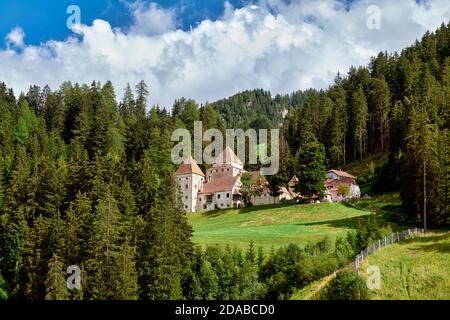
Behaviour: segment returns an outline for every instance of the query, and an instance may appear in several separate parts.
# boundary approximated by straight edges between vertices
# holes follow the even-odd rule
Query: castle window
[[[224,169],[220,170],[223,172],[224,172]]]
[[[186,204],[185,209],[188,209],[188,206]]]
[[[188,185],[186,183],[185,188],[188,189]]]
[[[199,199],[199,202],[203,201],[202,200],[201,196]]]
[[[220,199],[220,194],[219,195],[218,193],[217,198]]]
[[[207,206],[206,203],[203,207],[206,211],[207,207]]]
[[[186,196],[186,201],[188,198],[188,196]]]
[[[226,196],[228,198],[230,198],[230,194],[228,192]]]

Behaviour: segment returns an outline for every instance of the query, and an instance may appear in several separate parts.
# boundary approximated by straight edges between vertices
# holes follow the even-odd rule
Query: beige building
[[[190,155],[176,171],[176,178],[181,189],[184,210],[189,213],[203,211],[240,207],[244,206],[244,204],[239,190],[241,186],[241,177],[244,172],[243,164],[233,151],[228,147],[216,158],[214,164],[204,174],[193,158]],[[252,179],[255,185],[261,189],[260,195],[250,198],[253,205],[275,204],[285,200],[292,200],[295,196],[292,186],[299,181],[294,181],[295,177],[289,182],[289,190],[280,193],[276,198],[271,195],[267,183],[261,175],[259,171],[252,172]]]

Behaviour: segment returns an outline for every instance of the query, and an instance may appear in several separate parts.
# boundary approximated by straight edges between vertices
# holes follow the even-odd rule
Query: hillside
[[[428,236],[406,240],[381,250],[370,257],[361,267],[361,271],[363,271],[370,265],[374,265],[379,266],[381,273],[381,289],[375,292],[374,299],[381,300],[395,300],[450,299],[450,233],[446,232],[440,232]],[[362,277],[366,276],[362,273]]]
[[[334,237],[347,231],[357,227],[359,223],[363,223],[373,212],[368,209],[362,210],[335,203],[321,203],[323,204],[265,206],[242,209],[234,209],[192,214],[188,218],[194,229],[193,241],[203,246],[207,245],[234,246],[246,249],[252,240],[257,247],[261,246],[266,249],[294,243],[302,245],[309,241],[320,240],[327,236]]]

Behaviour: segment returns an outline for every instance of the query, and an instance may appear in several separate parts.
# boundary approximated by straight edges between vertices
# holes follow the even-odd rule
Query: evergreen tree
[[[329,151],[331,162],[340,166],[346,164],[346,150],[347,146],[346,142],[346,138],[348,127],[348,120],[347,111],[346,96],[345,91],[343,87],[339,85],[331,93],[331,95],[334,106],[330,120],[331,124],[329,126],[330,130],[329,145]]]
[[[46,291],[45,300],[68,300],[69,294],[67,288],[63,263],[61,262],[56,254],[53,254],[52,258],[48,261],[48,271],[45,282]]]
[[[301,182],[297,187],[299,192],[307,197],[311,200],[314,196],[319,196],[324,190],[325,170],[326,172],[325,159],[325,147],[317,141],[317,139],[311,134],[305,137],[305,143],[300,150],[297,156],[298,160],[297,176]]]
[[[352,121],[353,127],[354,149],[354,156],[356,159],[356,154],[358,150],[360,156],[361,161],[365,153],[365,147],[367,136],[368,107],[367,102],[362,86],[361,85],[353,95],[351,103],[352,105]]]

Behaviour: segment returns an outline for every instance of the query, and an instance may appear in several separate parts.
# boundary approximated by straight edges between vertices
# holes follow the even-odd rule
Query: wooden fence
[[[391,245],[402,240],[412,238],[420,234],[424,234],[426,230],[422,229],[414,228],[416,229],[409,229],[402,232],[398,232],[385,237],[376,241],[370,246],[364,250],[359,253],[355,258],[354,264],[355,266],[355,271],[359,276],[359,268],[361,263],[370,255],[376,253],[380,249]]]

